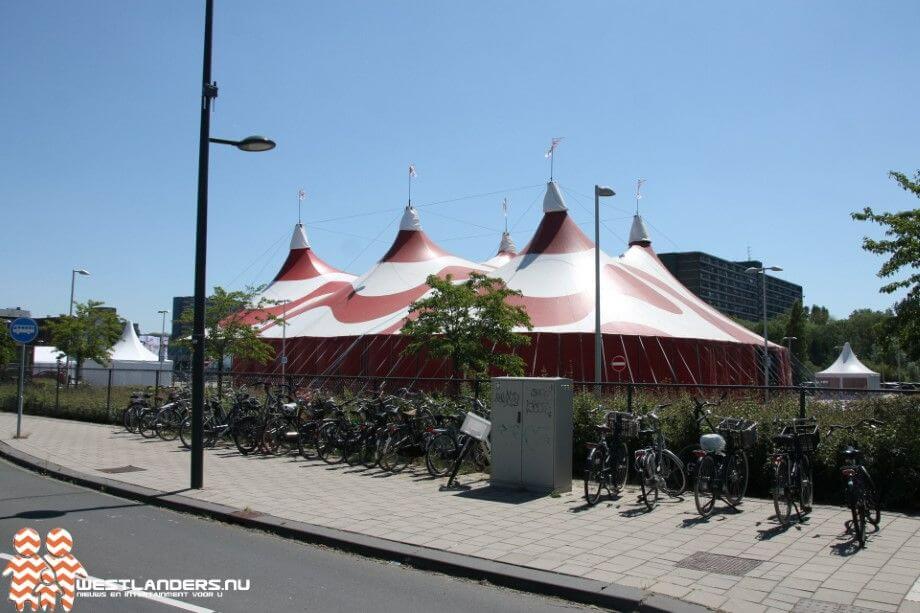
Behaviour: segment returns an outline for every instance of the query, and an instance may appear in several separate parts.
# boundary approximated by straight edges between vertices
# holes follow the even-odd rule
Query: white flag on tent
[[[299,202],[303,202],[306,196],[306,192],[302,189],[300,189],[298,193],[298,198]]]
[[[638,178],[637,180],[637,184],[636,199],[641,199],[641,195],[640,191],[643,184],[645,183],[646,179],[642,178]]]
[[[551,139],[551,144],[545,154],[545,158],[549,159],[553,157],[554,152],[560,143],[565,137],[555,137]]]
[[[410,163],[408,167],[409,176],[412,177],[418,177],[416,169],[414,165]]]

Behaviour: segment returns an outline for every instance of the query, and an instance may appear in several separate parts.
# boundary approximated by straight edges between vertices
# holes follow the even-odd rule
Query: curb
[[[273,534],[281,537],[383,560],[397,561],[416,568],[491,583],[498,586],[609,608],[617,611],[647,613],[706,613],[709,609],[673,598],[636,588],[479,558],[281,518],[266,514],[249,513],[227,506],[191,498],[175,492],[163,492],[106,478],[87,475],[22,452],[0,440],[0,457],[28,470],[90,489],[128,499],[226,523]]]

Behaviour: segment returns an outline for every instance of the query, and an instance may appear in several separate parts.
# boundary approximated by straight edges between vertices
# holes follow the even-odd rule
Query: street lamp
[[[781,339],[785,342],[787,342],[787,350],[791,353],[792,341],[798,340],[796,336],[785,336]]]
[[[286,345],[286,328],[287,324],[286,319],[286,312],[287,304],[292,301],[288,299],[282,299],[280,301],[283,307],[282,324],[282,340],[281,363],[282,384],[285,383],[286,367],[287,362]]]
[[[763,321],[764,335],[764,355],[763,362],[764,384],[764,395],[765,403],[768,399],[769,375],[769,362],[770,362],[768,344],[767,294],[766,289],[766,271],[782,271],[782,267],[772,266],[767,267],[749,267],[744,271],[749,274],[762,274],[762,280]]]
[[[191,465],[191,489],[203,488],[203,442],[205,307],[205,289],[208,189],[209,142],[231,145],[243,151],[252,152],[268,151],[276,146],[273,140],[259,136],[251,136],[239,141],[210,138],[210,119],[212,100],[218,96],[218,85],[211,80],[211,69],[213,18],[213,0],[206,0],[203,63],[203,81],[200,128],[195,266],[194,309],[192,340],[192,442]]]
[[[69,311],[69,316],[73,316],[73,309],[75,293],[75,279],[78,274],[82,276],[90,276],[90,274],[87,270],[83,269],[74,268],[72,271],[72,279],[70,296]]]
[[[75,279],[78,274],[82,276],[90,276],[90,273],[86,269],[74,268],[72,271],[72,278],[70,295],[69,310],[68,314],[71,318],[73,315],[73,311],[75,292]],[[65,376],[69,386],[70,377],[69,374],[70,373],[69,369],[70,357],[66,355],[65,368]]]
[[[160,310],[156,312],[162,315],[162,320],[161,333],[159,347],[159,361],[162,363],[164,360],[163,344],[163,340],[165,336],[165,330],[166,316],[169,311],[167,310]]]
[[[595,390],[599,398],[601,393],[602,371],[603,362],[602,353],[601,316],[600,260],[599,203],[601,197],[610,197],[615,196],[615,192],[611,187],[595,185],[594,189],[595,203],[595,316]]]

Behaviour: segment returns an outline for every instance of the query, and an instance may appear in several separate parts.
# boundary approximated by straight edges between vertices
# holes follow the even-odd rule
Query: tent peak
[[[564,198],[559,190],[558,185],[554,179],[548,182],[546,191],[543,202],[543,207],[544,213],[558,212],[567,210]]]
[[[303,224],[299,221],[295,226],[290,245],[290,250],[310,248],[310,246]]]
[[[422,229],[418,212],[410,203],[406,207],[400,223],[400,230],[413,231],[421,231]]]
[[[634,215],[629,237],[629,245],[649,246],[651,242],[648,231],[641,216],[637,214]]]
[[[504,253],[511,254],[516,254],[517,249],[515,244],[508,231],[503,232],[499,248],[497,253],[500,254]]]

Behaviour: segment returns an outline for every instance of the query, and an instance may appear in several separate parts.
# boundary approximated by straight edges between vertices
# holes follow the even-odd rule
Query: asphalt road
[[[237,612],[266,611],[437,613],[474,613],[500,611],[533,613],[586,610],[580,605],[455,578],[296,542],[110,496],[30,473],[0,459],[0,555],[13,555],[12,537],[21,527],[32,526],[43,536],[54,527],[66,528],[74,538],[73,552],[93,578],[105,579],[134,579],[141,588],[147,579],[205,578],[250,580],[249,591],[225,591],[222,596],[197,597],[190,593],[166,595],[164,600],[104,596],[95,599],[79,595],[73,611],[136,612],[176,610]],[[0,597],[5,598],[9,578],[0,579]],[[9,602],[0,607],[0,611],[14,610]]]

